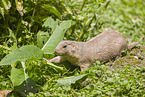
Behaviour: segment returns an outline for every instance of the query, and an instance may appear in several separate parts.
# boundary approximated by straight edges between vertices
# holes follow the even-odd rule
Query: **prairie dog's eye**
[[[66,48],[67,46],[68,45],[64,45],[63,48]]]

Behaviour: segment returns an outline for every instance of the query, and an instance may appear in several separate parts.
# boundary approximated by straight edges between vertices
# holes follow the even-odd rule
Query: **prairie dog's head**
[[[68,41],[61,41],[55,49],[56,56],[57,55],[61,55],[59,56],[66,55],[73,55],[76,51],[77,46],[75,41],[71,41],[67,40]]]

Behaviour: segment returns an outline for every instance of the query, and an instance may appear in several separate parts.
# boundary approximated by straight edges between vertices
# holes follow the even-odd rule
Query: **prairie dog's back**
[[[104,43],[103,41],[107,42],[105,41],[109,39],[112,40],[117,37],[124,37],[122,36],[121,35],[119,32],[113,30],[111,31],[105,31],[102,33],[93,38],[88,41],[87,42],[87,43],[91,43],[91,45],[94,41],[94,43],[99,42],[100,42],[100,40]]]
[[[122,50],[127,49],[128,46],[126,41],[124,37],[118,32],[114,31],[106,31],[102,33],[93,38],[87,42],[86,42],[88,47],[89,53],[91,53],[93,57],[91,58],[96,58],[93,60],[97,60],[95,59],[102,61],[108,61],[110,59],[114,59],[112,58],[118,55],[119,55]]]

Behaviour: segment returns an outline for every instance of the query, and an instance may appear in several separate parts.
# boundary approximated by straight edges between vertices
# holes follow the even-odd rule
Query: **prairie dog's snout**
[[[58,54],[58,53],[56,49],[55,48],[54,52],[57,56]]]
[[[60,55],[61,56],[68,52],[67,49],[67,44],[68,46],[67,42],[63,41],[59,43],[57,47],[56,47],[54,51],[56,55]]]
[[[55,49],[56,50],[54,50],[56,55],[62,55],[60,56],[65,55],[71,51],[73,47],[72,46],[73,41],[61,41]]]
[[[56,55],[62,55],[59,49],[56,47],[54,51]]]
[[[58,51],[58,49],[56,47],[54,51],[56,54]]]

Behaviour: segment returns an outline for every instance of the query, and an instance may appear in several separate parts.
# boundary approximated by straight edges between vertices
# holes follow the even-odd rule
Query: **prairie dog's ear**
[[[76,54],[77,46],[76,42],[71,42],[70,46],[71,44],[71,51],[74,55],[75,52]]]

